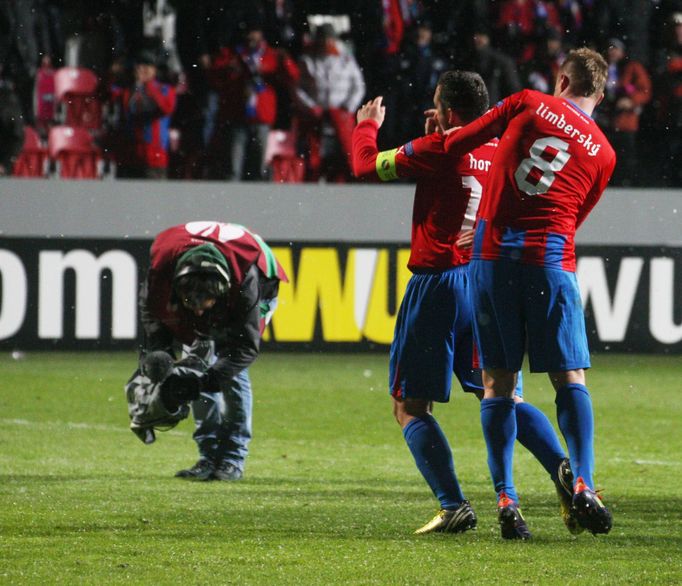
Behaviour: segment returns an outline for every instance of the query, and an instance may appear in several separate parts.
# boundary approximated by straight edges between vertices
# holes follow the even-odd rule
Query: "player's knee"
[[[429,402],[421,400],[404,400],[393,398],[393,414],[398,424],[403,428],[414,418],[424,416],[430,413]]]
[[[556,391],[569,384],[576,384],[585,385],[585,373],[584,369],[577,369],[573,370],[556,372],[550,372],[549,375],[550,380],[553,386]]]
[[[517,384],[517,372],[508,371],[503,369],[487,369],[483,371],[483,381],[485,389],[485,398],[502,397],[513,397]]]

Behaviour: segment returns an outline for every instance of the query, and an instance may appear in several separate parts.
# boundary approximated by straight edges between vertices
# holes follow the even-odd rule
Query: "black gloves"
[[[174,367],[170,375],[165,379],[161,385],[161,400],[168,411],[175,412],[180,406],[198,398],[200,393],[203,388],[203,381],[205,375],[192,369]]]

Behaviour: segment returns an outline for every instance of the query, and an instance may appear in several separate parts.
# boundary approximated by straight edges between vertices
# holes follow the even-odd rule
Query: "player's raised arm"
[[[383,98],[380,96],[362,105],[357,114],[357,125],[352,134],[352,150],[353,172],[357,178],[378,179],[382,181],[391,181],[399,178],[418,177],[432,174],[443,162],[444,156],[442,135],[438,132],[424,137],[419,137],[401,147],[379,152],[377,145],[377,135],[385,116],[385,107],[382,103]]]
[[[356,177],[375,177],[376,169],[376,161],[378,153],[377,140],[378,131],[385,119],[385,108],[382,104],[383,97],[379,96],[361,106],[357,113],[357,125],[352,134],[352,158],[353,172]]]

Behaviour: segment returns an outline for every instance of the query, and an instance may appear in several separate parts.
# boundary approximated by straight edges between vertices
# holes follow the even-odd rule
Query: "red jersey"
[[[496,139],[460,157],[447,154],[444,149],[445,138],[442,134],[434,133],[411,141],[397,149],[378,153],[376,145],[378,126],[374,120],[365,120],[357,125],[353,133],[353,168],[356,176],[373,176],[385,181],[401,178],[416,178],[416,185],[412,219],[411,250],[408,266],[411,270],[418,269],[446,270],[469,262],[470,251],[456,246],[455,241],[461,231],[473,227],[480,199],[492,158],[497,146]]]
[[[502,136],[490,169],[484,198],[479,213],[479,223],[472,258],[492,260],[504,258],[530,264],[575,271],[575,232],[601,197],[615,166],[615,153],[596,123],[589,116],[568,100],[526,89],[507,98],[474,122],[447,136],[446,151],[453,154],[465,152],[494,136]]]

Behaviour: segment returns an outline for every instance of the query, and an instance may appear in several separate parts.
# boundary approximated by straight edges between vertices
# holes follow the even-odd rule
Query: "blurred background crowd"
[[[612,186],[682,186],[682,0],[26,0],[0,0],[0,174],[27,177],[97,178],[107,177],[233,180],[351,182],[348,160],[355,111],[363,101],[381,94],[388,109],[379,147],[392,148],[423,133],[424,110],[432,106],[433,93],[440,73],[452,68],[478,71],[486,81],[492,103],[526,87],[551,94],[557,69],[570,48],[587,45],[602,52],[610,65],[606,96],[595,117],[618,152],[619,162]]]

